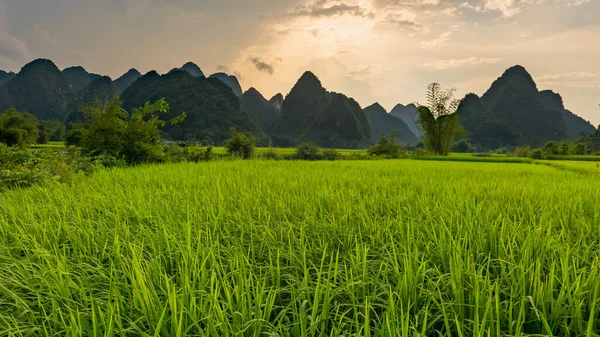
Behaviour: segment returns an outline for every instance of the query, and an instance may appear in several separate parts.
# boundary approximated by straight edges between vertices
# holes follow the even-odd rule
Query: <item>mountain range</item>
[[[363,109],[354,99],[325,89],[315,74],[306,71],[287,95],[277,94],[268,100],[254,87],[244,92],[236,76],[220,73],[206,77],[198,65],[190,62],[163,75],[153,71],[143,75],[137,69],[132,69],[114,81],[105,76],[90,73],[80,66],[70,67],[60,71],[52,61],[40,58],[24,66],[18,74],[0,71],[0,112],[12,107],[30,113],[42,120],[58,120],[69,125],[82,119],[82,107],[96,102],[105,103],[119,95],[126,110],[164,97],[171,106],[170,114],[159,117],[168,120],[184,112],[188,115],[182,123],[164,128],[164,135],[171,140],[195,140],[211,144],[220,144],[230,136],[231,127],[253,136],[263,145],[270,140],[275,146],[294,146],[303,142],[313,142],[322,147],[349,148],[364,148],[377,141],[382,134],[389,134],[394,130],[398,132],[397,141],[415,144],[422,138],[417,122],[418,118],[417,106],[398,104],[389,112],[377,103]],[[525,144],[541,144],[550,140],[574,139],[595,131],[595,127],[565,108],[561,95],[548,90],[539,91],[531,75],[521,65],[508,69],[481,97],[470,93],[462,101],[457,112],[468,134],[468,140],[482,150]]]
[[[540,146],[551,140],[575,139],[581,136],[595,131],[595,127],[580,117],[565,109],[562,99],[559,95],[551,91],[539,91],[532,77],[524,67],[517,65],[506,70],[503,75],[493,82],[490,88],[480,97],[474,94],[468,94],[458,108],[457,113],[460,117],[460,121],[469,134],[469,139],[471,143],[481,148],[492,149],[504,146],[514,146],[524,144],[529,144],[533,146]]]

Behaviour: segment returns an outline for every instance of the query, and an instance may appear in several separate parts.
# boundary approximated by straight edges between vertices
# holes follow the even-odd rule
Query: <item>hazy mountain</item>
[[[171,73],[178,70],[182,70],[188,72],[191,76],[196,77],[205,77],[205,76],[200,67],[194,63],[193,62],[189,62],[185,64],[180,68],[175,68],[169,71],[169,73]]]
[[[280,93],[278,93],[269,100],[269,103],[273,106],[279,111],[281,111],[284,99],[283,95]]]
[[[114,84],[117,91],[119,95],[122,95],[125,90],[139,78],[142,76],[140,72],[136,69],[132,68],[134,69],[131,69],[126,73],[114,81]]]
[[[349,148],[357,148],[367,146],[370,142],[370,128],[365,114],[356,101],[341,94],[328,92],[322,86],[318,78],[312,72],[305,72],[287,96],[283,103],[281,118],[276,122],[271,130],[275,141],[283,146],[296,144],[311,141],[322,147]]]
[[[254,88],[250,88],[241,96],[241,103],[243,110],[247,112],[250,116],[253,119],[264,129],[270,128],[276,120],[280,117],[281,113],[278,109],[266,100],[261,93]]]
[[[418,142],[418,138],[413,133],[403,120],[389,114],[379,103],[376,103],[364,109],[371,131],[371,140],[374,144],[380,139],[383,134],[387,136],[391,134],[393,130],[400,133],[400,137],[396,137],[396,141],[404,143],[409,143],[414,144]]]
[[[63,70],[62,72],[74,91],[78,91],[83,89],[89,84],[93,81],[101,77],[101,75],[89,73],[81,66],[73,66],[75,67],[70,67]]]
[[[5,84],[6,83],[16,75],[15,73],[11,72],[7,72],[0,70],[0,86]]]
[[[229,86],[237,97],[241,97],[242,95],[242,89],[240,84],[236,76],[230,75],[228,75],[224,73],[217,73],[210,75],[210,78],[215,78],[221,80],[221,81]]]
[[[44,59],[38,59],[24,66],[19,73],[2,87],[0,97],[0,110],[3,111],[9,108],[15,108],[20,111],[27,111],[41,120],[47,120],[54,119],[64,121],[68,104],[74,94],[73,90],[65,77],[52,61]]]
[[[559,94],[549,90],[539,92],[539,100],[546,109],[556,111],[561,113],[564,119],[567,130],[567,136],[571,139],[577,139],[584,135],[594,133],[596,129],[592,124],[568,110],[564,106],[563,99]]]
[[[83,112],[81,108],[84,106],[89,106],[93,105],[98,101],[102,104],[106,104],[115,98],[118,94],[114,84],[110,77],[104,76],[93,81],[83,89],[77,93],[76,97],[70,102],[66,118],[66,124],[69,124],[79,122],[83,120]]]
[[[231,137],[230,128],[235,127],[240,131],[255,136],[260,139],[264,134],[258,125],[252,121],[248,113],[242,110],[240,100],[236,97],[231,89],[219,79],[195,77],[184,71],[176,71],[162,76],[153,71],[143,76],[133,83],[122,95],[124,106],[127,110],[144,105],[147,101],[154,102],[163,97],[170,105],[171,111],[165,115],[160,115],[160,119],[169,120],[185,112],[188,117],[181,123],[173,126],[167,125],[164,130],[167,137],[174,140],[187,140],[192,139],[212,143],[220,143]]]
[[[512,127],[521,134],[525,142],[540,146],[551,140],[560,140],[568,138],[564,117],[560,111],[549,110],[540,102],[538,89],[531,75],[521,66],[515,66],[506,70],[504,74],[493,83],[491,87],[481,98],[482,103],[494,118]]]
[[[422,135],[417,123],[418,122],[419,114],[415,105],[411,104],[405,106],[401,104],[397,104],[390,112],[390,116],[391,115],[400,119],[406,124],[414,136],[415,135],[418,139],[422,139]]]

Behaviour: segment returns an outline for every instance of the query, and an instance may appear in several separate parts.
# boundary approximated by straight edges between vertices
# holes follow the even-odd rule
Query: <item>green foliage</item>
[[[98,163],[92,162],[89,158],[82,156],[76,151],[64,152],[60,152],[50,149],[35,150],[12,147],[8,147],[4,144],[0,143],[0,190],[7,189],[30,187],[36,185],[46,185],[54,182],[65,183],[72,183],[79,177],[90,174],[102,166]]]
[[[116,99],[106,105],[99,103],[93,106],[84,108],[85,121],[74,126],[67,136],[67,145],[73,145],[80,146],[85,153],[93,157],[106,156],[125,160],[129,165],[150,162],[158,162],[163,159],[164,151],[160,129],[166,124],[158,118],[157,114],[164,114],[169,110],[169,106],[163,98],[152,104],[148,102],[142,107],[133,109],[130,113],[121,108],[121,102]],[[175,118],[172,123],[178,122],[181,118]]]
[[[406,154],[406,149],[404,148],[395,141],[397,133],[393,129],[392,132],[389,136],[382,135],[377,144],[368,150],[368,154],[372,156],[384,156],[388,158],[398,158]]]
[[[234,136],[227,141],[225,146],[229,155],[245,159],[249,159],[254,155],[254,151],[256,146],[256,140],[252,137],[248,137],[244,134],[239,132],[235,128],[231,128],[231,131]]]
[[[254,88],[250,88],[241,96],[241,103],[243,110],[247,112],[253,120],[257,122],[264,130],[271,128],[273,124],[280,116],[281,112],[262,96],[263,95]]]
[[[25,147],[32,144],[35,144],[39,136],[38,129],[38,121],[36,117],[28,113],[19,112],[14,109],[10,109],[0,114],[0,143],[3,143],[9,146],[16,146]]]
[[[39,126],[39,137],[37,142],[40,144],[46,144],[51,141],[54,142],[61,141],[65,140],[65,125],[61,122],[57,120],[46,120],[44,121],[40,121]]]
[[[530,147],[530,146],[527,145],[525,146],[516,147],[513,153],[513,156],[518,157],[522,157],[527,158],[532,156],[532,151]]]
[[[454,99],[454,95],[455,89],[443,89],[439,83],[433,83],[428,86],[426,93],[427,104],[418,108],[419,114],[419,118],[418,122],[422,130],[424,145],[432,153],[436,155],[448,155],[456,137],[464,134],[464,129],[459,122],[459,117],[455,112],[461,101]]]
[[[454,145],[452,149],[453,152],[464,153],[472,153],[476,151],[476,148],[470,143],[465,139],[462,139],[457,142]]]
[[[306,142],[299,145],[296,149],[294,156],[295,159],[304,160],[319,160],[320,158],[319,151],[320,153],[320,148],[314,143],[310,142]]]
[[[544,159],[545,159],[545,153],[540,149],[535,149],[532,151],[531,158],[539,160]]]
[[[333,161],[342,159],[342,156],[337,150],[333,149],[324,149],[322,150],[321,151],[321,158],[324,160]]]

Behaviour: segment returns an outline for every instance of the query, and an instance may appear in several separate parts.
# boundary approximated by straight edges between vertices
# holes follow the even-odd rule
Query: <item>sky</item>
[[[197,63],[206,74],[221,71],[237,75],[244,90],[254,86],[268,99],[276,93],[287,94],[304,71],[313,71],[328,90],[342,93],[354,98],[364,107],[377,102],[389,110],[397,104],[423,101],[426,84],[436,82],[457,88],[457,98],[471,92],[481,95],[509,67],[520,64],[530,72],[540,89],[551,89],[561,94],[567,108],[596,125],[600,123],[600,0],[0,0],[0,70],[16,71],[35,58],[50,58],[61,68],[80,64],[89,71],[117,78],[132,67],[143,73],[152,70],[164,73],[189,61]]]

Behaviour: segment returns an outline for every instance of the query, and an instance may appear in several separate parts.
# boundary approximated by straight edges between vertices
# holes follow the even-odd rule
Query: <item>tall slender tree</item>
[[[444,88],[438,83],[433,83],[427,86],[426,97],[427,102],[424,105],[418,104],[419,119],[418,122],[423,138],[424,145],[432,153],[438,155],[448,155],[452,148],[455,138],[466,133],[459,121],[459,116],[455,113],[461,101],[454,98],[455,88]]]

